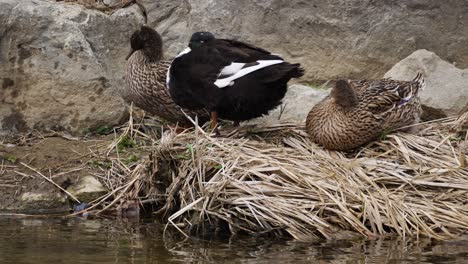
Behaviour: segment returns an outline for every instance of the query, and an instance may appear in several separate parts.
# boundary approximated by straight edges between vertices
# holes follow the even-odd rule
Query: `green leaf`
[[[107,126],[101,126],[99,127],[95,130],[96,135],[97,134],[102,135],[106,135],[111,133],[112,132],[112,128],[111,128]]]
[[[7,154],[3,156],[3,159],[12,163],[16,163],[17,159],[17,157],[13,155],[9,154]]]
[[[118,150],[120,151],[124,149],[131,148],[135,147],[136,145],[135,141],[134,141],[126,136],[123,136],[119,141],[117,145]]]
[[[137,155],[133,154],[131,154],[131,155],[124,159],[124,164],[128,165],[136,162],[140,159],[139,158]]]

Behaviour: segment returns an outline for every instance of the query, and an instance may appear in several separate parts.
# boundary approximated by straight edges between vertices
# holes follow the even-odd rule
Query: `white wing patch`
[[[223,88],[234,84],[234,80],[238,79],[250,73],[263,68],[274,65],[279,64],[285,62],[282,60],[257,60],[258,64],[250,67],[242,68],[245,64],[239,67],[241,63],[232,63],[228,66],[227,66],[221,71],[220,75],[222,75],[223,71],[232,73],[232,75],[228,77],[216,80],[214,84],[219,88]]]
[[[218,77],[220,76],[224,76],[228,75],[229,76],[234,74],[242,69],[246,64],[247,63],[236,63],[234,62],[229,65],[223,68],[221,72],[219,73]]]
[[[187,47],[187,48],[180,52],[175,58],[181,57],[181,56],[186,54],[190,52],[191,52],[191,51],[190,47]]]
[[[171,64],[168,68],[166,75],[166,89],[170,90],[169,89],[170,75]]]

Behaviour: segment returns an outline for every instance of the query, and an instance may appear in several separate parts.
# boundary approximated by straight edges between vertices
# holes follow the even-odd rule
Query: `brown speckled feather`
[[[357,103],[351,106],[343,106],[351,104],[345,104],[338,102],[335,95],[338,93],[336,86],[332,94],[312,108],[308,115],[306,123],[306,128],[313,141],[324,146],[329,149],[338,150],[350,150],[375,139],[379,137],[382,132],[392,130],[418,122],[421,110],[420,101],[418,95],[419,90],[423,88],[424,82],[423,77],[419,74],[413,81],[397,81],[388,79],[378,80],[363,80],[357,81],[353,80],[347,82],[348,91],[344,91],[355,95],[357,99]]]
[[[132,102],[138,107],[171,123],[190,124],[189,121],[182,112],[180,107],[174,103],[166,87],[166,81],[167,71],[170,65],[170,61],[149,62],[142,51],[135,51],[127,61],[125,78],[127,86],[125,92],[124,98],[128,103]],[[208,115],[205,111],[200,111],[196,112],[184,109],[184,112],[193,117],[198,114],[199,119],[206,120]]]

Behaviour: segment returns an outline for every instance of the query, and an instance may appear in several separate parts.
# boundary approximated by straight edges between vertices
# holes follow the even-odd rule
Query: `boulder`
[[[15,210],[28,213],[61,213],[70,211],[70,206],[66,198],[65,194],[57,192],[25,192],[20,196],[21,206]]]
[[[83,202],[88,203],[98,198],[107,193],[107,189],[93,176],[86,176],[80,178],[76,183],[70,186],[67,190],[69,192],[79,200],[83,203]]]
[[[262,118],[266,121],[271,121],[273,122],[279,120],[297,122],[304,122],[309,112],[313,106],[325,98],[329,93],[331,89],[324,89],[303,85],[296,84],[290,86],[283,100],[282,101],[282,105],[270,112],[270,114]]]
[[[206,30],[214,32],[219,37],[239,39],[268,49],[294,62],[300,62],[306,70],[305,80],[325,80],[339,78],[379,78],[396,63],[418,49],[428,49],[434,51],[445,60],[456,63],[463,68],[468,68],[468,0],[443,1],[435,0],[407,0],[397,1],[327,0],[320,1],[248,0],[225,1],[189,0],[163,0],[157,1],[141,0],[147,6],[149,23],[163,34],[169,56],[174,55],[186,46],[191,34],[195,31]]]
[[[124,85],[123,72],[125,64],[125,58],[129,50],[129,38],[132,33],[144,20],[137,6],[118,10],[110,15],[74,4],[52,1],[26,0],[21,1],[11,0],[0,0],[0,75],[0,134],[14,133],[34,129],[68,130],[74,132],[80,132],[85,129],[91,129],[106,125],[113,125],[122,121],[127,116],[127,109],[117,90]]]
[[[103,0],[102,3],[107,6],[111,6],[119,4],[119,3],[123,1],[119,0]]]
[[[423,49],[415,52],[392,67],[385,75],[386,79],[389,77],[396,80],[410,80],[414,78],[418,72],[423,73],[426,84],[426,88],[420,92],[421,101],[425,112],[426,119],[441,117],[441,115],[432,116],[440,111],[446,116],[458,114],[464,107],[468,105],[468,69],[460,69],[448,62],[443,60],[434,53]]]
[[[166,57],[170,58],[186,47],[191,34],[195,31],[210,30],[220,37],[242,40],[265,48],[282,55],[289,61],[301,63],[306,70],[303,80],[325,80],[339,78],[379,78],[396,63],[418,49],[429,49],[438,54],[441,58],[462,68],[468,68],[468,1],[461,0],[447,1],[429,0],[377,1],[343,0],[306,1],[258,0],[218,1],[206,0],[141,0],[148,10],[149,24],[161,33],[165,42]],[[131,34],[144,20],[138,7],[134,5],[108,14],[76,4],[52,0],[0,0],[0,134],[37,129],[68,130],[74,132],[120,123],[126,116],[126,106],[118,93],[124,85],[123,79],[124,59],[129,49],[128,40]],[[119,2],[110,0],[101,2],[108,5]]]

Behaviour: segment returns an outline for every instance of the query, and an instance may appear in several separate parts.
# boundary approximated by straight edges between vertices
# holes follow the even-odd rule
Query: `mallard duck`
[[[313,141],[331,150],[350,150],[378,138],[381,133],[389,131],[418,122],[421,110],[420,101],[418,93],[424,86],[424,79],[420,73],[411,81],[398,81],[389,79],[352,81],[338,80],[332,90],[330,95],[312,108],[307,117],[306,124],[306,129]]]
[[[127,57],[126,72],[125,74],[126,88],[122,95],[127,102],[133,102],[135,106],[172,123],[178,123],[184,125],[190,124],[188,120],[177,104],[175,104],[170,95],[166,86],[166,78],[171,61],[163,61],[163,44],[162,39],[157,31],[147,26],[143,26],[133,33],[130,40],[131,46],[131,52]],[[187,114],[193,117],[197,115],[200,119],[206,119],[208,115],[206,111],[192,111],[183,109]]]
[[[191,37],[189,46],[176,57],[172,63],[169,71],[168,84],[170,93],[174,101],[182,107],[193,110],[205,109],[211,113],[211,128],[215,128],[218,117],[228,120],[232,120],[236,123],[265,115],[280,104],[287,90],[287,83],[292,78],[297,78],[303,76],[303,70],[299,64],[292,64],[284,61],[280,56],[272,54],[268,51],[243,42],[225,39],[216,39],[211,32],[196,32]]]

